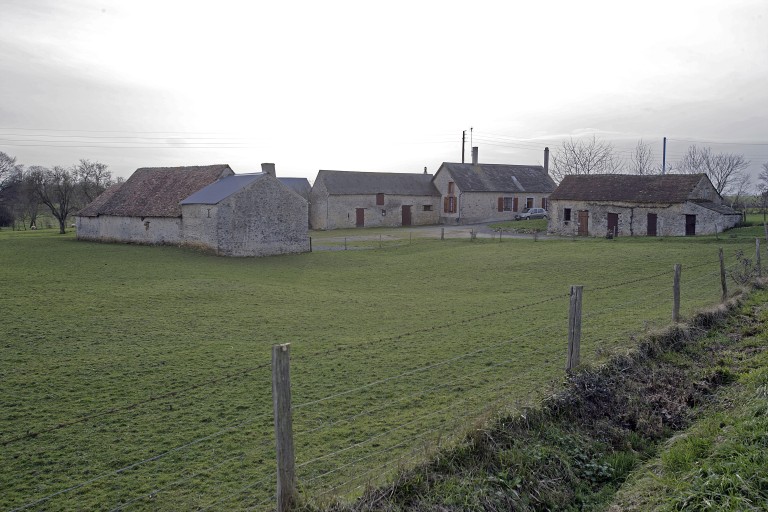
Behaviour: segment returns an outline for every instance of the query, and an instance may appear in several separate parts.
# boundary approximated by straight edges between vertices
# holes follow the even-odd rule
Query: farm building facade
[[[262,164],[263,173],[235,174],[228,165],[164,168],[140,168],[121,186],[110,188],[77,214],[77,239],[150,244],[190,245],[211,250],[217,254],[231,256],[262,256],[310,251],[307,227],[308,201],[275,178],[274,164]]]
[[[549,232],[564,235],[602,236],[676,236],[718,233],[737,225],[742,215],[725,204],[706,174],[632,175],[609,174],[605,175],[571,175],[564,177],[560,184],[550,197],[550,209]]]
[[[438,209],[439,194],[432,184],[432,176],[425,173],[393,173],[320,170],[313,185],[310,197],[310,224],[313,229],[328,230],[343,228],[384,226],[388,227],[437,224],[439,215]]]
[[[477,156],[477,148],[473,148],[473,164],[443,162],[432,180],[441,197],[440,224],[468,224],[485,222],[514,220],[514,214],[525,208],[540,207],[547,208],[549,195],[554,191],[556,185],[546,170],[547,155],[545,152],[545,166],[512,165],[502,164],[479,164]]]

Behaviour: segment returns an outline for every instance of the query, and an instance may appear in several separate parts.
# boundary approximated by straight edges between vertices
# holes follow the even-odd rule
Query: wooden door
[[[696,222],[696,215],[687,214],[686,219],[685,232],[686,236],[692,236],[696,234],[696,228],[695,230]]]
[[[364,221],[365,215],[364,216],[365,209],[363,208],[356,208],[356,227],[364,227],[365,223]]]
[[[402,226],[410,226],[411,224],[411,206],[409,205],[403,205],[402,208]]]
[[[578,212],[578,236],[589,236],[589,211],[583,210]]]
[[[653,213],[647,213],[647,236],[657,236],[657,214]]]
[[[607,213],[607,228],[609,236],[618,237],[618,213]]]

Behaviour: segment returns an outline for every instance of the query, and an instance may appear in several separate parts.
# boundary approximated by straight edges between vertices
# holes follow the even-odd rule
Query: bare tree
[[[624,164],[617,156],[613,145],[607,142],[598,140],[594,135],[591,139],[571,139],[564,141],[561,148],[554,149],[552,154],[551,169],[552,178],[559,182],[565,175],[599,174],[608,174],[619,173],[623,170]]]
[[[677,163],[676,168],[679,173],[706,173],[720,195],[724,193],[737,182],[739,177],[750,163],[742,155],[731,153],[713,153],[709,147],[701,149],[692,144],[682,159]]]
[[[640,139],[637,144],[634,152],[630,158],[628,166],[628,171],[638,175],[646,175],[659,173],[659,169],[655,164],[651,148],[648,144],[644,144],[642,139]]]
[[[83,197],[84,203],[89,203],[109,186],[112,184],[112,174],[107,165],[99,162],[92,162],[86,159],[81,159],[73,168],[73,173]]]
[[[56,166],[51,169],[38,166],[34,166],[29,169],[30,184],[41,203],[48,207],[52,214],[58,221],[61,235],[66,233],[66,219],[75,208],[75,199],[77,183],[74,170],[67,169],[63,167]]]
[[[752,184],[751,177],[749,174],[742,172],[737,175],[732,181],[730,185],[731,206],[734,208],[746,208],[745,200],[748,196],[748,192]]]
[[[762,210],[764,223],[766,222],[766,216],[768,208],[768,162],[762,163],[762,169],[758,177],[758,186],[759,198],[760,206]]]
[[[2,189],[6,183],[15,178],[23,169],[22,165],[16,163],[16,158],[10,156],[3,152],[0,152],[0,189]]]

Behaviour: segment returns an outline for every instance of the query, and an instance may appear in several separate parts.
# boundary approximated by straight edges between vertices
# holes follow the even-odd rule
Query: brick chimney
[[[478,163],[478,147],[472,147],[472,163],[473,165],[477,165]]]
[[[263,174],[264,173],[269,174],[274,177],[276,177],[275,163],[262,163],[261,165]]]

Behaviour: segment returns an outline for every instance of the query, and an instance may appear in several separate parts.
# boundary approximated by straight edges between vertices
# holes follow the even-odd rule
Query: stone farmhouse
[[[357,227],[429,225],[438,223],[439,193],[432,184],[432,175],[426,173],[393,173],[320,170],[312,187],[310,198],[310,224],[313,229],[326,230]]]
[[[632,175],[611,174],[607,175],[571,175],[564,178],[550,197],[550,209],[549,232],[564,235],[599,236],[675,236],[719,233],[734,226],[741,220],[741,214],[727,206],[705,174]]]
[[[497,221],[513,220],[515,214],[524,208],[539,207],[547,208],[549,196],[557,186],[548,173],[548,149],[545,150],[545,166],[494,164],[478,164],[478,147],[473,147],[472,164],[443,162],[432,180],[441,197],[439,222],[443,224],[468,224]]]
[[[76,215],[77,239],[132,243],[184,245],[204,248],[225,256],[262,256],[310,251],[307,225],[308,205],[306,200],[276,178],[274,164],[262,164],[262,173],[235,174],[228,165],[162,168],[140,168],[121,185],[110,188]]]

